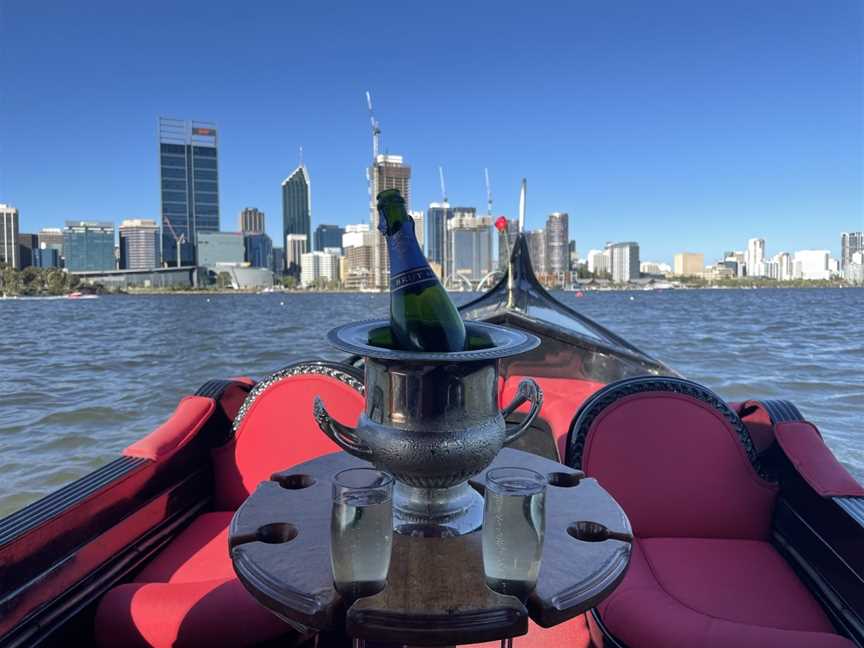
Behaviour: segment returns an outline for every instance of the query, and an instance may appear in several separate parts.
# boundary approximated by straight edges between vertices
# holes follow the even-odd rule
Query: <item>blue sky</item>
[[[90,2],[82,3],[0,0],[0,200],[19,207],[24,232],[61,224],[66,218],[159,218],[156,122],[159,115],[214,121],[220,130],[221,228],[237,230],[236,214],[244,205],[264,209],[273,236],[281,223],[280,181],[297,165],[297,149],[302,143],[313,187],[313,224],[364,222],[368,214],[364,168],[372,154],[364,92],[371,88],[387,151],[404,155],[413,168],[414,208],[439,199],[437,167],[444,165],[450,202],[485,208],[484,166],[490,169],[496,214],[515,215],[520,177],[529,178],[528,227],[540,227],[550,211],[569,211],[571,235],[582,254],[610,240],[639,240],[643,259],[669,261],[676,250],[702,251],[710,261],[726,249],[742,249],[750,237],[765,236],[769,252],[824,247],[838,253],[840,231],[864,228],[864,134],[862,120],[864,15],[859,1],[573,2],[345,2]]]

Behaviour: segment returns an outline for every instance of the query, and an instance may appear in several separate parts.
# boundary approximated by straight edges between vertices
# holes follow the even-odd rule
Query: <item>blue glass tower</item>
[[[446,244],[446,222],[453,217],[453,211],[449,203],[445,203],[431,203],[428,208],[426,217],[427,221],[426,252],[428,260],[439,264],[443,264]]]
[[[66,267],[72,272],[115,270],[114,243],[114,224],[109,222],[83,221],[67,221],[63,232],[64,240],[64,255],[66,259]]]
[[[165,118],[159,118],[159,127],[162,229],[161,236],[162,265],[177,266],[178,241],[180,250],[180,266],[195,265],[197,261],[196,248],[198,232],[215,232],[219,231],[218,154],[216,129],[214,124]]]
[[[273,252],[272,239],[266,234],[262,233],[245,235],[245,259],[252,267],[263,268],[271,268],[273,262],[272,258]]]

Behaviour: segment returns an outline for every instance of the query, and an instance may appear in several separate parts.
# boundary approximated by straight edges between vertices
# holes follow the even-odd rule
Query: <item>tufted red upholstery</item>
[[[681,645],[722,648],[730,646],[851,648],[852,642],[836,634],[825,613],[768,540],[777,487],[759,478],[744,450],[736,430],[719,407],[685,394],[649,389],[618,398],[597,413],[588,430],[580,467],[600,482],[618,500],[630,518],[636,538],[629,568],[622,584],[598,607],[602,622],[617,639],[638,648],[664,648]]]
[[[232,441],[213,451],[215,512],[201,514],[147,565],[132,582],[113,588],[101,601],[96,614],[96,639],[101,646],[141,646],[163,648],[189,646],[246,646],[278,638],[294,631],[289,626],[256,602],[237,579],[228,553],[227,530],[235,509],[261,481],[269,478],[272,473],[339,448],[321,433],[311,415],[313,396],[321,395],[333,417],[353,426],[364,404],[363,396],[351,387],[330,376],[306,374],[282,378],[255,396]],[[155,450],[154,459],[167,455],[158,449],[172,447],[172,440],[184,440],[200,428],[207,414],[213,411],[213,400],[194,397],[184,399],[174,416],[154,434],[146,448]],[[232,401],[230,411],[235,411],[240,404]]]

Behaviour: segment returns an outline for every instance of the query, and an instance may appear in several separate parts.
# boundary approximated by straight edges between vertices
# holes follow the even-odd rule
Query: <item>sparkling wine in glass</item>
[[[543,475],[529,469],[514,467],[490,469],[486,475],[484,518],[482,533],[482,551],[485,576],[488,586],[499,593],[525,598],[536,586],[540,565],[545,526],[545,493],[547,481]]]
[[[331,523],[331,562],[336,590],[351,600],[377,593],[385,587],[389,567],[392,546],[393,524],[392,491],[394,479],[389,475],[371,468],[353,468],[339,472],[333,479],[333,501]]]

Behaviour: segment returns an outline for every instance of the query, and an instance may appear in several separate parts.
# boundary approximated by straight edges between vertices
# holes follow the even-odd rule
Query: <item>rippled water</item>
[[[0,466],[6,487],[0,494],[0,516],[113,459],[127,444],[148,433],[169,415],[182,395],[191,393],[208,379],[242,374],[259,378],[295,360],[317,356],[340,358],[323,343],[324,332],[339,323],[386,314],[388,296],[371,294],[299,294],[118,296],[82,301],[7,300],[0,302],[0,353],[4,379],[0,385]],[[582,299],[571,293],[556,293],[559,298],[692,379],[710,386],[728,399],[782,397],[794,401],[805,416],[819,425],[830,446],[860,480],[864,479],[864,289],[776,290],[587,293]],[[457,301],[464,302],[472,296],[459,293]]]

